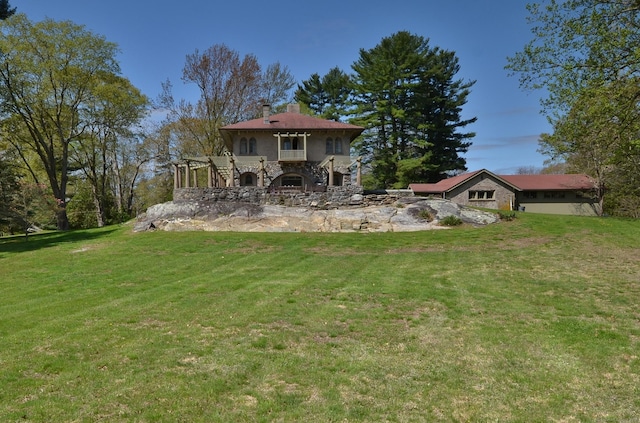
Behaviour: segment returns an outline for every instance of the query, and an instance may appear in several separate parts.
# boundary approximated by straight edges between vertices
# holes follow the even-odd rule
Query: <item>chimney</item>
[[[292,104],[288,104],[287,107],[287,112],[294,113],[300,113],[300,105],[296,103]]]
[[[270,106],[269,104],[265,104],[264,106],[263,104],[263,114],[264,124],[270,124]]]

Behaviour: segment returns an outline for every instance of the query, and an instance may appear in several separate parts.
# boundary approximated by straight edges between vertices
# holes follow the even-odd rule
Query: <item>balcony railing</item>
[[[294,161],[298,162],[307,160],[306,150],[279,150],[279,154],[278,159],[280,161]]]

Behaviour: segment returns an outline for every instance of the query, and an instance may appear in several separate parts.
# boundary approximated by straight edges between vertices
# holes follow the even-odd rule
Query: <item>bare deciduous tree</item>
[[[288,93],[294,85],[294,80],[287,68],[277,63],[268,66],[264,74],[256,56],[249,54],[241,58],[238,52],[230,49],[222,43],[211,47],[201,53],[197,50],[191,54],[187,55],[182,78],[186,84],[195,84],[198,88],[200,97],[194,104],[183,99],[177,102],[173,98],[171,81],[166,81],[162,86],[163,91],[159,99],[160,105],[169,111],[165,126],[174,133],[179,140],[179,155],[192,154],[218,155],[222,153],[223,148],[218,128],[227,124],[256,117],[261,105],[265,103],[273,104],[286,100]]]

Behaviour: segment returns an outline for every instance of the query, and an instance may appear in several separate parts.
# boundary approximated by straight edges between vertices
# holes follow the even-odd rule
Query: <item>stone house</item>
[[[512,210],[523,210],[529,212],[576,215],[599,215],[600,207],[595,193],[596,187],[594,181],[586,175],[580,174],[549,175],[545,174],[531,175],[497,175],[485,169],[462,174],[442,180],[433,184],[410,184],[409,188],[415,195],[426,196],[435,196],[453,201],[462,205],[493,209]]]
[[[223,155],[212,157],[189,157],[175,165],[175,188],[192,188],[198,185],[198,171],[207,170],[207,187],[256,187],[265,188],[270,192],[302,192],[325,191],[329,187],[361,185],[361,165],[359,159],[352,159],[350,155],[351,142],[365,129],[354,125],[312,117],[300,113],[299,104],[289,104],[285,113],[271,114],[270,105],[263,106],[263,117],[221,127],[219,131],[224,141],[226,151]]]

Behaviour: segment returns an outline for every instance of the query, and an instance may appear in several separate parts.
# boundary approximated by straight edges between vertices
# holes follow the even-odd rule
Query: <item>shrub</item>
[[[434,220],[434,216],[433,215],[430,211],[426,209],[423,209],[418,212],[418,217],[428,222],[430,222]]]
[[[461,219],[456,216],[452,215],[450,215],[445,217],[445,218],[441,220],[441,224],[445,226],[457,226],[462,224],[463,223]]]
[[[510,221],[515,219],[517,216],[515,211],[504,211],[500,210],[498,213],[500,220]]]

